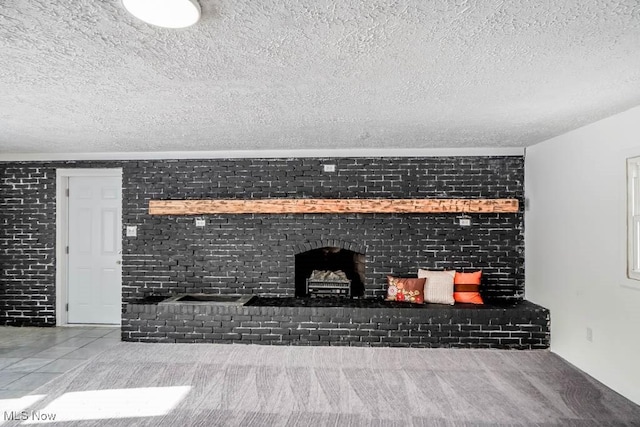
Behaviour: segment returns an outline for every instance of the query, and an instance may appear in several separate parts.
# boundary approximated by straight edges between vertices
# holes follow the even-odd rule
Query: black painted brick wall
[[[148,295],[170,295],[178,292],[251,293],[266,295],[294,295],[294,255],[303,248],[334,240],[336,246],[354,246],[366,248],[366,296],[383,294],[386,274],[412,274],[419,268],[484,269],[483,293],[489,299],[520,300],[524,292],[524,245],[522,208],[519,214],[473,214],[473,226],[466,228],[458,227],[453,214],[415,215],[208,215],[206,228],[196,228],[193,217],[147,215],[148,201],[152,199],[319,197],[328,198],[403,198],[426,197],[449,198],[516,198],[523,202],[524,161],[520,156],[481,157],[290,159],[174,160],[105,162],[24,162],[0,163],[0,323],[50,325],[54,323],[55,293],[55,170],[59,167],[123,167],[123,225],[138,225],[138,238],[123,238],[123,298],[126,303]],[[336,164],[336,173],[323,173],[322,164]]]
[[[517,198],[523,200],[523,157],[442,157],[437,158],[299,159],[136,162],[136,167],[125,169],[125,224],[138,226],[138,238],[125,240],[125,300],[132,301],[150,294],[167,295],[178,292],[248,293],[277,296],[291,296],[294,292],[294,256],[305,247],[318,247],[320,242],[335,240],[334,244],[341,247],[358,246],[366,249],[365,296],[378,296],[384,293],[387,274],[415,274],[418,268],[474,270],[481,269],[485,272],[484,293],[488,299],[520,299],[523,294],[523,229],[522,214],[474,214],[472,228],[458,227],[455,214],[411,215],[373,214],[329,215],[208,215],[206,228],[196,228],[191,216],[148,216],[147,211],[149,199],[248,198],[276,198],[281,197],[314,198]],[[336,165],[336,173],[324,173],[321,166],[326,163]]]
[[[38,165],[0,165],[0,324],[31,325],[55,324],[55,271],[54,267],[55,255],[55,172]]]
[[[122,337],[123,341],[174,343],[239,343],[273,345],[296,345],[412,347],[483,348],[518,349],[541,349],[549,347],[549,311],[527,301],[508,308],[488,307],[458,308],[447,306],[430,305],[422,309],[377,308],[281,307],[189,305],[157,305],[129,304],[123,316]]]

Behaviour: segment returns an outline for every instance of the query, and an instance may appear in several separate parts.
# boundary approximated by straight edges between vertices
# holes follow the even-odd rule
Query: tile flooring
[[[120,342],[120,327],[99,327],[83,326],[77,327],[35,328],[25,327],[0,327],[0,399],[19,398],[36,389],[65,372],[79,365],[96,355]]]

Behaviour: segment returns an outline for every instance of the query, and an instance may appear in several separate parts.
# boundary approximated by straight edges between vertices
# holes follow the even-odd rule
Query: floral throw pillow
[[[386,301],[399,301],[420,304],[424,303],[424,288],[426,280],[419,278],[400,278],[392,276],[387,276],[388,283]]]

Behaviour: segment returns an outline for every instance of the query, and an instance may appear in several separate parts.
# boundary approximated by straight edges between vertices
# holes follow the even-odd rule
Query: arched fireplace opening
[[[347,279],[351,281],[350,288],[350,295],[353,297],[360,297],[364,295],[365,272],[365,255],[354,251],[337,247],[324,247],[310,250],[295,255],[295,296],[299,297],[308,296],[307,291],[307,279],[311,278],[313,272],[343,272]]]

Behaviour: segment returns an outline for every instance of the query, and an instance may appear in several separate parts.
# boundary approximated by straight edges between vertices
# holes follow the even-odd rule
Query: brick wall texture
[[[326,245],[364,250],[366,263],[365,296],[383,295],[388,274],[415,274],[418,268],[472,270],[483,269],[483,294],[488,300],[519,301],[524,295],[524,255],[523,200],[524,162],[521,156],[490,157],[227,159],[199,160],[162,160],[107,162],[0,162],[0,324],[29,325],[51,325],[55,323],[55,176],[57,167],[119,167],[123,169],[123,225],[137,225],[139,234],[136,238],[123,237],[123,302],[133,302],[150,295],[170,295],[181,292],[235,293],[281,296],[294,296],[295,253]],[[211,198],[253,199],[288,198],[515,198],[520,200],[521,211],[516,214],[472,214],[472,227],[459,227],[456,214],[366,214],[206,215],[206,228],[196,228],[193,216],[150,216],[147,212],[149,199],[188,199]],[[323,172],[323,164],[336,164],[336,172]]]
[[[174,343],[238,343],[272,345],[301,345],[472,348],[527,349],[543,349],[549,347],[549,311],[527,301],[515,306],[506,308],[483,306],[476,309],[458,308],[432,304],[427,309],[386,308],[288,307],[238,306],[129,304],[123,316],[122,337],[123,341]]]

